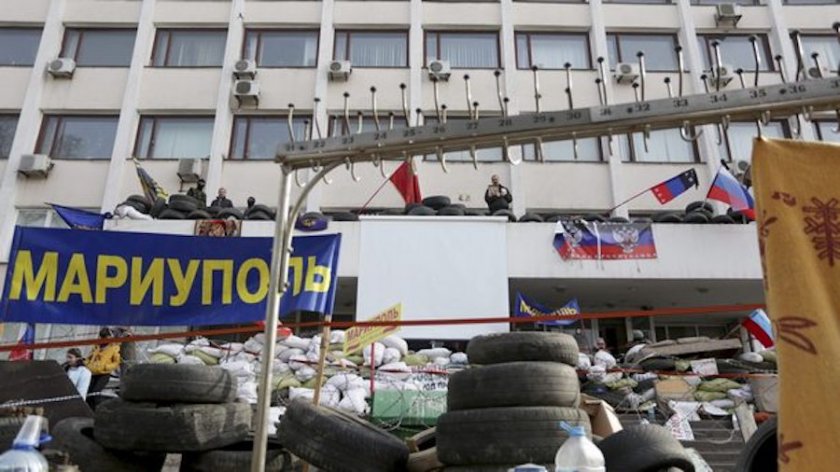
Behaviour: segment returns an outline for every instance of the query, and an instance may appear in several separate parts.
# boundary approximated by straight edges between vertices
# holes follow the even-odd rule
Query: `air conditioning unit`
[[[202,166],[201,159],[193,158],[178,159],[178,170],[177,174],[180,180],[184,183],[196,183],[201,177]]]
[[[742,16],[740,5],[733,3],[724,3],[716,5],[715,19],[717,26],[721,26],[736,27]]]
[[[711,74],[708,79],[710,87],[718,88],[722,88],[729,84],[735,77],[735,68],[731,65],[725,64],[718,67],[714,67]]]
[[[329,65],[329,79],[333,81],[344,81],[348,80],[350,75],[352,71],[352,66],[350,61],[339,61],[331,61]]]
[[[25,154],[21,156],[21,160],[17,171],[27,177],[46,178],[54,165],[51,159],[47,155],[39,154]]]
[[[619,84],[631,84],[640,76],[640,69],[638,64],[634,63],[618,63],[616,66],[614,76],[616,80]]]
[[[55,78],[72,78],[76,65],[75,60],[68,58],[57,58],[57,59],[50,61],[47,67],[48,72]]]
[[[252,79],[255,77],[257,70],[256,62],[254,60],[246,59],[242,59],[237,61],[234,65],[233,70],[233,74],[235,78],[240,79]]]
[[[259,82],[255,80],[237,80],[234,84],[234,96],[240,99],[245,99],[247,98],[258,99],[260,90]]]
[[[445,60],[434,60],[428,63],[428,73],[430,79],[435,79],[439,81],[448,81],[451,74],[451,67],[449,61]]]
[[[745,174],[749,171],[750,167],[750,162],[743,160],[735,160],[730,168],[734,176],[740,176]]]
[[[829,77],[832,75],[832,71],[826,66],[820,66],[818,69],[816,66],[808,68],[808,76],[814,79],[817,79]]]

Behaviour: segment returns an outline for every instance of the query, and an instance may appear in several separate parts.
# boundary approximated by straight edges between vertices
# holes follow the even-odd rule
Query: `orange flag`
[[[755,139],[752,171],[757,207],[757,226],[768,312],[775,332],[780,373],[779,451],[778,458],[781,471],[834,471],[840,467],[840,435],[836,434],[840,423],[840,411],[837,400],[840,387],[840,226],[840,145],[784,140]]]

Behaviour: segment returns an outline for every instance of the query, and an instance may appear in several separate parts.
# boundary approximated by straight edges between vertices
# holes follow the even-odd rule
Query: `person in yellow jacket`
[[[120,367],[121,360],[119,343],[109,343],[95,346],[87,358],[85,365],[90,371],[92,375],[86,401],[92,409],[95,409],[100,400],[99,395],[95,395],[102,391],[106,387],[112,373]],[[112,332],[108,327],[100,329],[99,337],[103,339],[115,337]]]

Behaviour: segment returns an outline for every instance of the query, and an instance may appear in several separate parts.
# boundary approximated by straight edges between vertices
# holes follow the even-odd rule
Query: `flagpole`
[[[360,213],[366,209],[370,203],[378,194],[385,186],[390,180],[390,176],[383,181],[383,182],[377,189],[374,193],[365,203],[359,211],[359,213]],[[380,165],[382,165],[381,162]]]
[[[648,187],[650,188],[645,189],[638,193],[625,200],[611,208],[607,211],[610,213],[619,207],[624,205],[629,202],[643,195],[647,192],[651,190],[653,187]]]

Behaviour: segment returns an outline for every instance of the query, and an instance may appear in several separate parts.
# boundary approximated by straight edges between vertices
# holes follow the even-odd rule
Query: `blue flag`
[[[104,224],[105,216],[101,214],[79,209],[52,204],[50,204],[56,212],[67,224],[71,229],[102,230]]]
[[[543,321],[537,322],[538,325],[551,326],[568,326],[576,321],[576,316],[580,314],[580,308],[577,299],[572,299],[559,309],[554,310],[546,307],[527,298],[520,293],[517,293],[516,302],[514,309],[514,317],[531,317],[554,316],[569,318],[549,321]]]

